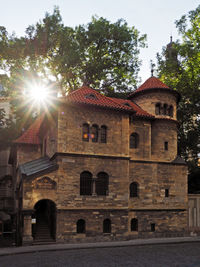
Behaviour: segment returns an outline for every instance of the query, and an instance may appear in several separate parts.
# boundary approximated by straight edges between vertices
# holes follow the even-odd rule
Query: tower
[[[156,77],[152,76],[128,97],[143,109],[154,116],[156,118],[152,121],[151,132],[151,160],[164,161],[170,162],[175,159],[177,155],[177,115],[176,117],[177,109],[177,104],[180,99],[179,93],[173,90],[163,83],[158,79]]]

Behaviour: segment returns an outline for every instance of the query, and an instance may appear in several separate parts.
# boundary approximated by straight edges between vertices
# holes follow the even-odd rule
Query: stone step
[[[33,245],[42,245],[46,244],[46,245],[50,244],[54,244],[57,242],[55,240],[51,239],[37,239],[39,240],[34,240]]]

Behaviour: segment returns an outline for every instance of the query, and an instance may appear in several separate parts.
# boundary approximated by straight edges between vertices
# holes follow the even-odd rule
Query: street
[[[83,249],[43,252],[36,252],[23,254],[4,256],[0,256],[0,267],[65,267],[77,267],[100,267],[137,266],[168,267],[190,267],[188,266],[196,267],[200,267],[200,243],[185,243],[183,244],[153,245],[124,247],[106,248]]]

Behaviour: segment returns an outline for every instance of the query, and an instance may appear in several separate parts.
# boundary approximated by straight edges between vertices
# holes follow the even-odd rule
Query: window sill
[[[103,233],[103,236],[109,236],[113,233]]]
[[[91,198],[105,198],[109,196],[110,195],[80,195],[80,197],[84,198],[82,199]]]

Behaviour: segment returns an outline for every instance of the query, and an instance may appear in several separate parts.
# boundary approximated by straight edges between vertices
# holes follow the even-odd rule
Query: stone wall
[[[169,92],[167,92],[161,89],[162,90],[157,90],[153,92],[150,92],[134,96],[133,100],[136,103],[143,109],[149,113],[159,118],[165,117],[169,117],[170,116],[162,115],[156,115],[155,112],[155,107],[156,103],[167,104],[168,104],[168,106],[172,105],[174,110],[173,119],[177,120],[176,119],[177,109],[176,103],[176,99],[175,95]]]
[[[33,179],[28,178],[24,180],[24,194],[23,198],[24,203],[23,205],[25,209],[33,209],[36,202],[42,199],[49,199],[54,201],[58,209],[90,209],[94,208],[98,209],[102,208],[106,209],[127,208],[128,204],[128,189],[129,185],[128,178],[128,160],[124,159],[113,159],[81,157],[59,157],[58,162],[59,166],[59,170],[46,175],[57,184],[56,188],[51,190],[47,189],[39,189],[34,186],[37,181],[45,175]],[[80,195],[80,175],[83,171],[87,171],[91,172],[94,178],[97,177],[98,172],[106,172],[109,176],[109,184],[108,195],[104,196],[91,195],[91,196]]]
[[[177,155],[177,125],[175,121],[159,120],[159,119],[152,122],[151,135],[151,158],[152,160],[161,161],[167,161],[169,162],[175,159]],[[168,148],[166,151],[165,148],[165,142],[168,142]]]
[[[63,207],[74,208],[116,208],[127,207],[128,199],[128,160],[124,159],[95,158],[93,157],[72,157],[62,158],[60,157],[58,162],[60,166],[58,172],[59,179],[58,192],[59,192],[58,196],[59,200],[58,201],[59,208],[65,208]],[[80,175],[83,171],[87,171],[91,172],[94,178],[97,177],[98,172],[104,172],[108,174],[109,178],[109,186],[108,191],[109,191],[107,196],[80,196]]]
[[[33,210],[35,205],[39,200],[46,199],[52,200],[57,206],[58,204],[57,198],[58,194],[57,190],[58,178],[57,171],[54,171],[49,174],[43,175],[39,177],[33,178],[24,178],[23,185],[23,209],[26,210]],[[56,183],[55,187],[53,187],[49,189],[49,186],[40,187],[36,186],[40,179],[45,178],[43,177],[47,177],[51,180]]]
[[[187,235],[188,233],[187,220],[187,210],[154,210],[148,209],[150,210],[138,210],[130,211],[129,214],[129,234],[130,238],[136,238],[141,237],[146,238],[159,237],[182,236]],[[138,219],[138,232],[131,232],[130,226],[132,217]],[[155,224],[155,231],[153,232],[151,228],[151,224]]]
[[[84,210],[58,210],[57,215],[57,242],[64,242],[68,241],[73,242],[88,242],[117,240],[128,239],[128,210]],[[85,220],[86,226],[86,232],[81,234],[77,234],[76,229],[76,224],[79,219]],[[111,219],[111,233],[103,233],[103,223],[104,219]]]
[[[124,114],[116,111],[93,108],[86,108],[82,106],[68,106],[63,104],[59,109],[58,120],[58,152],[62,152],[64,153],[68,152],[73,153],[92,154],[111,155],[118,156],[125,155],[127,156],[129,152],[129,131],[128,127],[129,123],[129,118],[128,114]],[[82,141],[82,124],[87,123],[91,126],[96,123],[100,128],[103,124],[107,126],[107,143],[99,143],[101,142],[94,143],[91,139],[87,142]]]
[[[186,174],[187,168],[183,165],[149,162],[138,162],[131,160],[115,158],[75,156],[58,156],[59,169],[47,175],[52,181],[56,182],[55,188],[38,188],[37,183],[45,176],[41,176],[33,179],[25,179],[24,183],[23,210],[33,210],[35,205],[39,200],[46,199],[50,199],[56,204],[57,210],[57,241],[61,242],[68,241],[72,242],[81,241],[119,240],[140,237],[150,237],[167,236],[167,233],[184,235],[184,228],[187,233],[187,197]],[[95,178],[100,171],[108,173],[109,177],[109,193],[105,196],[84,196],[80,195],[80,173],[85,170],[90,171]],[[129,183],[136,181],[139,185],[139,197],[129,198]],[[112,223],[112,234],[107,234],[102,233],[102,221],[108,217]],[[76,234],[76,222],[80,219],[86,220],[86,234]],[[138,218],[138,231],[131,232],[130,228],[130,222],[132,218]],[[155,223],[155,232],[151,232],[151,223]],[[169,189],[169,197],[165,197],[165,188]]]
[[[151,159],[151,122],[146,120],[137,120],[135,119],[129,126],[129,137],[134,132],[136,132],[139,136],[139,143],[138,148],[129,148],[129,154],[132,159],[139,160],[145,159],[147,161]]]
[[[172,208],[181,209],[187,209],[187,167],[184,165],[179,165],[160,163],[155,163],[141,162],[131,161],[130,166],[130,183],[137,182],[139,187],[138,190],[138,197],[129,198],[129,208],[140,209],[174,209]],[[165,198],[165,189],[169,189],[169,196]]]

